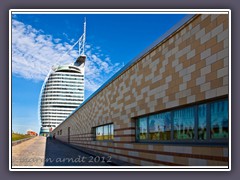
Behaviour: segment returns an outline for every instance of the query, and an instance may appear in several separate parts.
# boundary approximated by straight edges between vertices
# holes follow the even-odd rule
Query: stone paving
[[[38,136],[26,141],[21,143],[14,146],[12,146],[12,166],[43,166],[44,164],[45,153],[46,145],[46,137],[40,136]]]
[[[57,140],[44,137],[38,136],[14,146],[12,146],[12,167],[29,166],[33,167],[34,166],[110,166],[103,159],[103,157],[99,156],[92,156],[81,151],[71,147]]]
[[[108,166],[110,165],[105,162],[104,162],[102,157],[101,156],[97,156],[97,157],[89,155],[81,151],[64,144],[57,140],[51,139],[47,139],[46,146],[46,147],[45,166]]]

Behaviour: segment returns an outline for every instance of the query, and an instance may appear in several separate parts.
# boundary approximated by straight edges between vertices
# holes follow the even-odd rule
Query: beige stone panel
[[[212,54],[216,54],[218,52],[222,51],[224,49],[224,45],[223,41],[222,41],[218,43],[213,46],[212,46],[211,50]]]
[[[195,37],[191,36],[187,39],[186,40],[186,44],[188,45],[189,44],[193,44],[195,41]],[[193,47],[193,49],[194,49],[194,48]]]
[[[175,94],[168,95],[169,97],[169,101],[174,101],[175,99]]]
[[[129,160],[129,158],[124,156],[118,156],[118,160],[119,159],[123,161],[128,162]]]
[[[174,42],[173,44],[172,42],[168,47],[169,50],[172,50],[175,46]]]
[[[133,160],[135,161],[137,165],[141,166],[141,162],[143,161],[136,159]]]
[[[229,86],[225,86],[217,88],[217,96],[220,96],[229,94]]]
[[[139,152],[139,157],[145,158],[153,160],[156,160],[156,155],[152,153]]]
[[[184,165],[188,165],[188,159],[189,158],[185,157],[174,156],[174,163]]]
[[[205,92],[200,92],[202,93],[198,93],[196,96],[196,101],[200,101],[205,100]]]
[[[196,40],[194,36],[193,39],[194,37],[194,40],[191,44],[191,48],[194,49],[196,49],[201,45],[199,40]],[[198,54],[200,53],[196,51],[196,54]]]
[[[135,143],[133,145],[133,149],[137,149],[146,150],[148,145],[147,144]]]
[[[211,80],[217,79],[217,71],[212,71],[212,72],[206,75],[206,82],[213,81]]]
[[[193,158],[188,158],[188,165],[191,166],[207,166],[207,160],[203,159]]]
[[[192,147],[192,153],[198,155],[204,155],[213,156],[217,156],[222,157],[223,155],[223,148],[213,147]]]
[[[207,166],[228,166],[228,162],[216,161],[212,160],[208,160]]]
[[[159,98],[161,99],[157,99],[157,105],[155,106],[155,110],[158,111],[159,111],[164,109],[163,98]]]
[[[195,65],[193,64],[197,65],[195,64],[201,60],[200,58],[200,54],[198,54],[193,57],[194,58],[189,59],[190,63],[190,65]],[[195,68],[196,68],[196,67],[195,66]]]
[[[211,89],[215,89],[216,88],[224,86],[223,85],[223,78],[217,78],[219,79],[215,79],[211,81],[210,80]]]
[[[215,36],[213,37],[208,41],[205,43],[205,48],[208,49],[216,45],[217,43],[217,37]]]
[[[226,14],[222,14],[220,15],[216,18],[217,22],[217,26],[218,25],[224,22],[224,21],[228,21],[228,15]]]
[[[228,76],[224,76],[223,79],[223,84],[224,86],[229,84],[229,77]]]
[[[187,104],[187,97],[182,97],[184,98],[180,98],[179,101],[179,105],[183,105]]]
[[[188,68],[190,65],[190,60],[185,60],[183,63],[183,67],[187,68],[187,76],[188,76],[192,77],[191,76],[189,72]]]
[[[201,29],[204,28],[211,23],[211,17],[209,14],[204,20],[200,22],[200,25]]]
[[[191,88],[196,86],[196,82],[195,78],[192,78],[191,80],[187,82],[187,89]]]
[[[197,15],[193,21],[191,22],[192,28],[193,28],[198,25],[201,21],[201,15]]]
[[[142,161],[140,161],[142,167],[143,166],[154,166],[155,163],[147,161],[140,160]]]
[[[187,46],[186,41],[181,42],[178,46],[179,48],[179,51],[183,50],[186,46]]]
[[[206,50],[206,45],[204,44],[200,44],[200,42],[199,42],[197,47],[195,49],[196,55],[199,54],[200,54],[204,51]]]
[[[200,93],[200,86],[195,86],[191,88],[191,93],[192,95],[196,95]]]
[[[229,29],[229,21],[227,17],[226,19],[223,23],[223,29],[226,30],[224,29]]]
[[[201,72],[200,69],[196,69],[195,71],[191,73],[191,76],[192,80],[197,81],[195,80],[201,76]]]
[[[153,151],[163,151],[164,149],[164,145],[160,144],[154,144],[152,145],[153,147]]]
[[[201,69],[206,66],[206,61],[205,60],[201,60],[197,62],[196,65],[196,70]]]
[[[119,141],[121,142],[122,141],[128,141],[126,142],[131,141],[134,139],[130,137],[119,137]],[[115,137],[114,140],[115,142]],[[118,142],[117,140],[116,142]]]
[[[164,155],[160,154],[156,154],[155,156],[156,160],[162,161],[163,162],[167,162],[174,163],[174,156]]]
[[[208,24],[205,26],[205,29],[206,33],[207,33],[211,31],[215,28],[217,24],[217,20],[215,20],[217,19],[213,20]],[[210,18],[211,18],[211,17],[210,16]]]

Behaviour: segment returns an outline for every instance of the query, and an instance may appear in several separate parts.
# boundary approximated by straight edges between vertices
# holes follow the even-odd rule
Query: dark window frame
[[[93,139],[94,141],[105,142],[113,142],[114,140],[114,123],[106,123],[108,124],[103,124],[98,126],[92,127],[92,132],[94,133],[93,135]],[[96,136],[97,128],[102,127],[103,131],[103,135],[101,136],[104,136],[104,128],[106,126],[108,126],[108,139],[104,139],[104,137],[103,137],[102,141],[101,139],[97,139],[97,134]],[[111,126],[113,130],[113,137],[111,140]]]
[[[217,145],[228,145],[229,141],[229,133],[227,138],[211,139],[211,111],[211,104],[218,102],[227,101],[228,103],[228,131],[229,129],[229,101],[228,97],[223,97],[225,98],[214,99],[216,100],[211,100],[203,102],[185,106],[183,107],[174,108],[170,110],[166,110],[161,112],[156,113],[152,113],[148,115],[145,115],[135,118],[135,141],[136,143],[140,143],[167,144],[178,144],[185,145],[183,144],[190,145],[210,145],[208,144]],[[147,128],[149,125],[149,116],[156,114],[167,113],[165,112],[170,112],[171,122],[171,140],[150,140],[149,137],[149,130],[148,128],[147,135],[148,139],[144,140],[138,139],[139,133],[137,127],[138,129],[138,120],[141,118],[147,118]],[[189,140],[187,139],[182,139],[180,140],[174,139],[174,122],[173,117],[174,111],[184,109],[189,107],[194,107],[194,131],[193,129],[194,134],[194,138]],[[205,104],[206,104],[206,131],[207,135],[206,136],[206,140],[202,140],[198,139],[198,124],[199,120],[198,113],[198,106]]]

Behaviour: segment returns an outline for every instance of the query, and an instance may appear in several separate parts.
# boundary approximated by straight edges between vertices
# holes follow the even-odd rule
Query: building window
[[[94,128],[95,132],[95,139],[98,140],[113,140],[114,136],[114,129],[113,124],[109,124],[100,126]]]
[[[211,139],[217,139],[228,138],[228,102],[229,101],[225,100],[223,101],[222,101],[211,103],[211,108],[210,110],[211,114],[210,118],[211,130]]]
[[[136,121],[136,140],[141,142],[142,141],[165,142],[169,141],[176,142],[182,141],[189,142],[221,142],[220,139],[223,142],[226,142],[228,138],[228,99],[214,101],[207,103],[194,105],[189,107],[176,109],[171,111],[160,113],[155,114],[138,118]]]
[[[143,117],[145,118],[139,118],[137,125],[138,133],[139,131],[138,135],[138,139],[140,140],[144,140],[148,139],[147,136],[147,128],[148,130],[147,125],[147,117]]]
[[[171,128],[170,113],[168,112],[166,113],[157,114],[149,116],[149,139],[152,140],[170,140],[171,138]]]
[[[194,113],[195,115],[193,106],[189,108],[186,108],[174,111],[173,113],[174,129],[174,139],[178,140],[189,139],[194,139],[194,124],[195,122]]]
[[[198,139],[201,140],[206,140],[207,138],[207,105],[205,104],[201,104],[203,105],[199,105],[198,108],[198,128],[197,126],[198,130]]]

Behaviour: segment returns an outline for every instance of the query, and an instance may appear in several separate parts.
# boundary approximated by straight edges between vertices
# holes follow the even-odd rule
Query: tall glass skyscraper
[[[67,65],[63,65],[53,66],[52,70],[50,71],[43,84],[41,92],[39,98],[39,116],[41,123],[40,135],[46,136],[55,128],[62,122],[83,102],[84,98],[84,68],[85,64],[86,56],[84,52],[85,48],[86,32],[86,20],[85,18],[83,34],[75,44],[71,47],[69,51],[65,53],[62,57],[71,50],[72,50],[75,45],[79,44],[79,56],[75,62],[71,64]]]
[[[53,68],[51,73],[49,74],[47,79],[43,85],[40,102],[40,112],[41,126],[40,135],[48,135],[48,133],[56,127],[82,103],[84,99],[84,68],[86,56],[82,54],[74,63],[67,65],[59,65]]]

